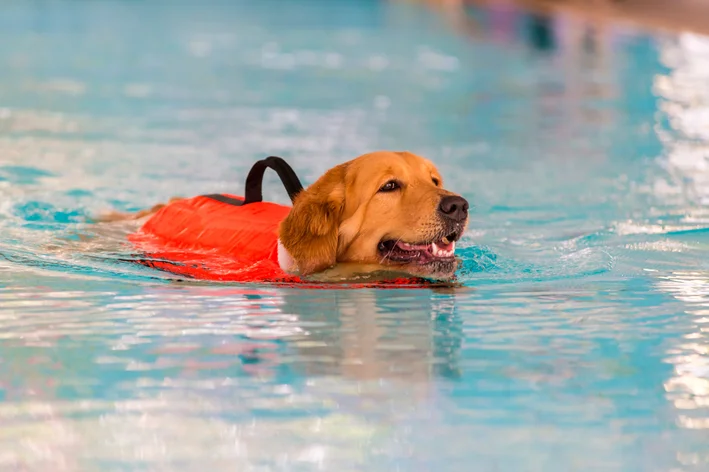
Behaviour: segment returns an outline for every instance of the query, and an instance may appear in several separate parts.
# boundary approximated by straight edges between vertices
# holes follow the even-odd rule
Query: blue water
[[[539,17],[511,9],[471,7],[449,14],[414,3],[377,1],[33,1],[8,0],[0,9],[0,470],[51,471],[206,470],[227,471],[706,471],[709,466],[709,92],[709,39],[695,35],[636,31],[610,23],[594,25],[570,16]],[[125,263],[124,232],[86,226],[87,219],[108,209],[135,210],[175,196],[239,190],[252,162],[271,154],[288,158],[307,184],[333,165],[375,149],[408,149],[435,160],[449,188],[464,194],[474,206],[470,230],[462,244],[459,290],[321,291],[172,282],[168,275]],[[274,176],[268,177],[267,198],[287,201]]]

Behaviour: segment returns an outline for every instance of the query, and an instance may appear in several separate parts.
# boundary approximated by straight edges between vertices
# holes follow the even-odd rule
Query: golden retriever
[[[468,202],[461,196],[443,188],[443,180],[437,169],[429,160],[409,152],[380,151],[363,155],[329,170],[312,185],[298,194],[289,215],[280,223],[279,240],[293,260],[299,274],[305,276],[322,272],[340,263],[356,263],[415,275],[440,279],[452,278],[457,266],[454,250],[468,223]],[[159,205],[133,215],[113,214],[102,220],[109,221],[141,218],[152,214],[165,205]]]

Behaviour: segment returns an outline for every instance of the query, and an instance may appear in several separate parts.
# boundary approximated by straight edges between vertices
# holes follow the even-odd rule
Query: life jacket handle
[[[293,202],[296,196],[304,188],[293,169],[288,165],[284,159],[276,156],[270,156],[255,163],[248,174],[245,185],[244,201],[243,205],[263,201],[262,188],[263,177],[267,168],[271,168],[277,173],[283,184],[292,202]]]

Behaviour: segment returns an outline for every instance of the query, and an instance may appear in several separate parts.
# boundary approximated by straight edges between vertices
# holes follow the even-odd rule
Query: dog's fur
[[[383,257],[378,247],[381,241],[392,240],[413,243],[433,242],[442,238],[452,231],[450,222],[442,218],[438,210],[442,198],[457,195],[443,188],[443,180],[437,169],[429,160],[408,152],[381,151],[366,154],[331,169],[296,197],[291,211],[280,227],[280,241],[294,260],[301,276],[320,272],[342,262],[348,262],[393,268],[416,275],[450,277],[455,269],[455,264],[451,267],[421,267],[414,264],[395,264]],[[102,220],[109,221],[143,218],[152,214],[165,205],[157,205],[151,209],[130,215],[113,213]],[[402,187],[398,191],[381,192],[382,185],[394,180]],[[463,232],[467,223],[467,219],[454,229],[459,235]]]

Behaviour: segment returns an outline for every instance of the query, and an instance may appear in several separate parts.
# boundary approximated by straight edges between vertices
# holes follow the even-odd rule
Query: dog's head
[[[463,233],[468,223],[468,202],[460,196],[444,189],[442,179],[436,167],[429,160],[407,152],[383,152],[367,154],[333,168],[296,197],[292,210],[280,227],[281,242],[294,260],[300,273],[306,275],[324,270],[338,262],[352,262],[381,265],[416,275],[439,278],[450,278],[455,271],[456,263],[454,256],[455,243]]]

